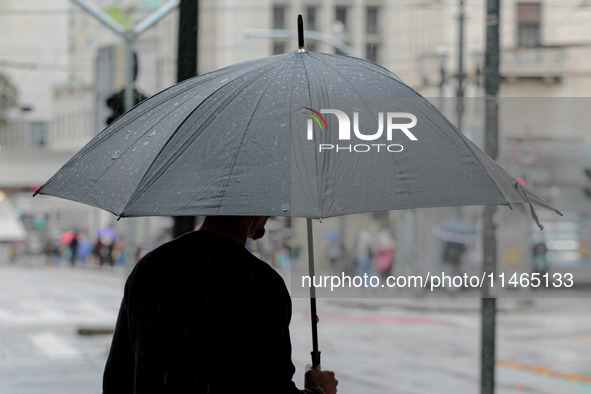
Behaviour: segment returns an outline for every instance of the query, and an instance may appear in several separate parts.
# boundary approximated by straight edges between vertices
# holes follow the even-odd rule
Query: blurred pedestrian
[[[79,235],[76,231],[72,237],[68,245],[69,246],[70,260],[71,265],[74,266],[77,260],[78,255]]]
[[[343,249],[340,238],[335,239],[331,239],[328,246],[327,253],[333,273],[337,273],[339,268],[339,264],[342,260],[343,252],[342,254]]]
[[[77,253],[78,255],[78,259],[82,265],[86,265],[88,256],[91,254],[92,250],[92,246],[89,240],[88,240],[84,234],[79,234],[78,249]]]
[[[458,276],[460,272],[461,258],[466,249],[464,244],[456,242],[446,241],[444,245],[442,258],[445,266],[449,267],[448,273],[452,278],[452,284],[453,282],[453,277]],[[447,290],[454,293],[459,289],[451,285]]]
[[[98,259],[99,267],[103,267],[104,265],[108,265],[113,266],[113,241],[110,237],[104,236],[102,237],[98,237],[93,250],[93,253],[96,257]]]
[[[123,240],[118,239],[113,242],[113,248],[112,255],[113,261],[115,265],[124,265],[125,259],[125,244]]]
[[[390,274],[394,263],[396,250],[396,245],[389,228],[384,228],[378,233],[375,246],[374,259],[375,269],[384,282]]]
[[[16,241],[12,243],[10,249],[10,263],[14,263],[16,262],[19,255],[19,248],[17,243]]]
[[[47,259],[46,262],[47,265],[58,265],[61,258],[60,245],[57,239],[51,239],[51,238],[46,241],[44,249],[45,254]]]
[[[369,276],[374,275],[373,266],[373,247],[374,241],[372,233],[369,229],[361,229],[356,236],[354,244],[355,268],[355,275],[362,277],[365,273]]]
[[[250,392],[270,394],[312,393],[335,394],[337,382],[331,371],[308,370],[305,374],[306,390],[298,390],[292,380],[295,368],[291,360],[291,345],[289,331],[291,315],[291,300],[283,279],[267,264],[253,256],[245,247],[247,238],[262,238],[267,217],[242,216],[238,217],[207,217],[201,229],[183,235],[149,252],[138,262],[128,278],[103,378],[103,394],[118,393],[231,393]]]
[[[533,272],[542,275],[548,272],[548,265],[546,257],[548,250],[546,246],[545,242],[542,241],[534,245],[532,250],[533,258]]]

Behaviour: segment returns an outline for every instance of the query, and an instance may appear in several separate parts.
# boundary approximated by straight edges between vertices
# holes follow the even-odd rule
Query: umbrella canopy
[[[300,50],[285,54],[241,63],[184,81],[147,99],[122,116],[95,137],[36,192],[82,202],[111,212],[119,216],[250,215],[307,217],[310,277],[314,276],[311,218],[323,218],[352,213],[439,206],[528,203],[536,220],[532,203],[549,207],[496,164],[493,160],[455,129],[453,125],[426,100],[389,71],[375,64],[360,59],[304,51],[301,15],[298,20]],[[313,350],[312,355],[313,367],[319,367],[315,290],[313,285],[310,289]]]
[[[76,232],[72,230],[69,230],[62,233],[59,238],[59,242],[63,244],[67,244],[71,242],[73,239],[77,237],[77,232]]]
[[[60,169],[38,192],[88,204],[122,216],[239,215],[297,216],[311,218],[323,218],[351,213],[436,206],[532,203],[547,206],[465,137],[431,104],[392,73],[377,65],[360,59],[322,53],[296,51],[285,54],[241,63],[184,81],[155,95],[136,106],[101,132]],[[358,132],[355,126],[379,131],[379,122],[383,133]],[[345,113],[354,132],[346,131]],[[355,124],[356,111],[360,121]]]
[[[97,235],[99,238],[106,237],[113,239],[117,238],[117,234],[116,230],[111,227],[102,227],[104,228],[100,228],[97,232]]]
[[[476,228],[472,224],[462,220],[456,219],[449,219],[436,226],[433,226],[432,233],[443,241],[461,243],[465,244],[478,242],[479,234]]]

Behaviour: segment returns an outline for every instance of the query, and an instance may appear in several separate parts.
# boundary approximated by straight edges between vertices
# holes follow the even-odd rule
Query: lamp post
[[[456,114],[457,112],[457,127],[460,132],[463,132],[463,123],[464,105],[463,100],[468,86],[472,85],[479,89],[482,85],[482,64],[484,57],[483,52],[479,47],[471,51],[472,59],[474,66],[474,73],[464,73],[462,65],[462,71],[455,74],[449,74],[446,68],[446,64],[448,55],[448,51],[446,47],[442,46],[438,46],[435,51],[435,56],[438,60],[440,73],[439,90],[440,103],[442,104],[445,93],[445,86],[450,82],[455,82],[456,86],[455,92],[457,99]]]

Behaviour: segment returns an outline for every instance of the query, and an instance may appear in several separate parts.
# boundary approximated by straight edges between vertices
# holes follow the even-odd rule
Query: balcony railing
[[[510,50],[503,50],[501,56],[501,76],[508,78],[561,78],[566,73],[568,64],[566,51],[562,48],[534,47],[536,48],[517,48]]]

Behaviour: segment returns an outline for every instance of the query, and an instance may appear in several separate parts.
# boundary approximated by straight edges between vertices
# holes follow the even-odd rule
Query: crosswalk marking
[[[51,358],[77,358],[81,357],[81,352],[67,344],[56,335],[50,332],[36,334],[31,336],[31,342],[46,355]]]

